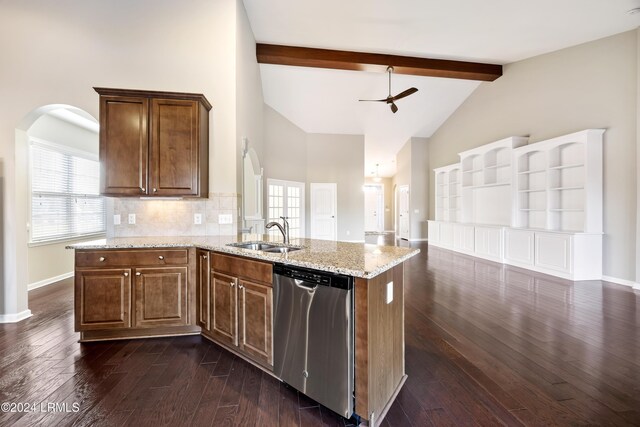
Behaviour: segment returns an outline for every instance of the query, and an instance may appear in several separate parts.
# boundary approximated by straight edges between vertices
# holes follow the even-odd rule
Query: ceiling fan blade
[[[412,87],[392,97],[392,100],[395,101],[401,99],[410,95],[418,91],[418,89],[414,87]]]
[[[384,98],[386,99],[379,99],[375,100],[369,99],[359,99],[359,101],[364,102],[387,102],[388,100],[388,98]]]
[[[398,111],[398,108],[395,103],[391,102],[390,106],[391,110],[394,114]]]

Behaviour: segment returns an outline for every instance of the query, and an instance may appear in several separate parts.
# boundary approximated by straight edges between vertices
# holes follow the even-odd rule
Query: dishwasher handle
[[[310,291],[315,291],[318,286],[318,283],[314,284],[295,279],[294,278],[294,282],[297,287],[303,289]]]

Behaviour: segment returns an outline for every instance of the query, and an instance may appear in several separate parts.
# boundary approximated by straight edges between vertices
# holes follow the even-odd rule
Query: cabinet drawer
[[[272,284],[272,264],[240,257],[225,255],[218,253],[213,253],[211,261],[211,266],[214,271],[227,273],[231,275],[245,278],[268,284]]]
[[[141,266],[156,266],[186,264],[188,263],[188,251],[184,249],[152,250],[138,250],[109,250],[87,251],[76,251],[75,260],[76,267],[118,267]]]

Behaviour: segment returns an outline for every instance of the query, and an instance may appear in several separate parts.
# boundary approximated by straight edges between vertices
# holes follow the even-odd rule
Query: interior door
[[[365,232],[369,231],[378,232],[383,231],[383,198],[382,187],[379,185],[364,185],[365,195],[365,215],[364,230]]]
[[[311,238],[327,240],[337,240],[337,183],[310,183],[310,210],[311,208],[310,218]]]
[[[267,179],[268,195],[268,221],[282,222],[281,216],[287,217],[290,227],[290,238],[305,237],[305,183],[301,182],[287,181],[272,179]],[[269,234],[273,236],[280,236],[280,231],[274,227],[269,230]]]
[[[398,195],[399,215],[399,237],[403,239],[408,240],[410,236],[410,222],[409,199],[409,186],[404,185],[399,187]]]

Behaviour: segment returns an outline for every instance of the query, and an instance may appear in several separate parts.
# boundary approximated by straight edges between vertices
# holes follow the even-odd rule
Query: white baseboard
[[[609,276],[603,275],[601,280],[631,287],[635,290],[640,290],[640,283],[624,279],[617,278]]]
[[[407,241],[412,242],[417,242],[428,241],[428,238],[420,238],[418,239],[410,239]]]
[[[46,286],[51,284],[74,276],[74,271],[66,273],[53,277],[49,278],[36,282],[32,283],[28,285],[28,290],[31,290]]]
[[[0,314],[0,324],[5,323],[15,323],[25,319],[32,316],[32,315],[31,311],[27,309],[19,313],[4,314]]]

